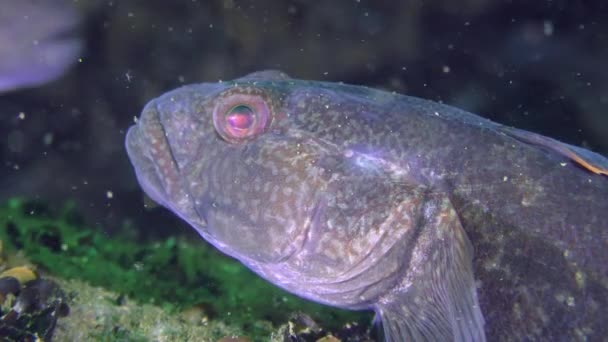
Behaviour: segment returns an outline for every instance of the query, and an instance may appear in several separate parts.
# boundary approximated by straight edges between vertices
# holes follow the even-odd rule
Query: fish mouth
[[[137,179],[146,194],[156,202],[172,211],[184,219],[197,227],[204,227],[207,223],[194,211],[194,202],[188,191],[169,143],[156,101],[152,101],[145,106],[139,119],[135,125],[130,127],[126,135],[126,147],[127,153],[134,167]]]
[[[142,145],[142,139],[139,127],[135,125],[130,127],[127,132],[126,139],[126,148],[128,156],[133,166],[139,183],[149,197],[156,202],[164,206],[165,205],[165,192],[160,178],[156,172],[154,164],[151,159],[146,156],[145,149]]]

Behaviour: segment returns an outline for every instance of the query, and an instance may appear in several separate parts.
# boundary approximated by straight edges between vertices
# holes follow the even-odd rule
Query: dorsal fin
[[[238,79],[239,81],[244,80],[270,80],[283,81],[291,79],[287,74],[279,70],[262,70],[264,71],[259,71],[248,74],[243,77]]]
[[[548,149],[566,157],[585,169],[593,173],[608,176],[608,159],[600,154],[578,147],[564,143],[551,138],[527,131],[509,127],[503,126],[499,128],[499,129],[506,134],[521,141]]]

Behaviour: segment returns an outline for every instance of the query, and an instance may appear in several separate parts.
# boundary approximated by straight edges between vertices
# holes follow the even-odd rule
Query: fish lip
[[[153,200],[166,207],[185,220],[198,228],[206,227],[206,222],[195,209],[195,202],[182,176],[167,137],[165,127],[160,112],[157,101],[153,100],[145,106],[139,119],[135,125],[131,127],[127,133],[126,145],[128,154],[135,167],[137,177],[142,188]]]
[[[156,202],[165,206],[165,202],[162,198],[165,191],[162,187],[161,181],[159,175],[155,172],[146,172],[144,171],[154,168],[154,163],[147,155],[145,147],[143,145],[141,129],[137,124],[129,128],[126,135],[126,142],[125,146],[130,160],[133,165],[136,176],[140,185],[144,192]]]

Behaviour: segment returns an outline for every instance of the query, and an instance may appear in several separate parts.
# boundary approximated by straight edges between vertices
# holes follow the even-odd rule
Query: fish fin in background
[[[75,63],[83,45],[80,29],[81,18],[73,3],[65,0],[47,0],[43,1],[27,0],[14,1],[10,0],[0,0],[0,93],[11,91],[23,88],[38,86],[52,81],[62,76]]]
[[[417,341],[485,341],[484,320],[478,301],[472,266],[473,248],[449,199],[443,194],[426,205],[422,226],[409,261],[408,270],[400,283],[374,306],[376,313],[380,316],[386,342]]]
[[[507,135],[523,142],[544,148],[564,156],[568,158],[581,167],[593,173],[608,176],[608,159],[599,154],[586,149],[570,145],[551,138],[527,131],[509,127],[503,126],[498,128]]]

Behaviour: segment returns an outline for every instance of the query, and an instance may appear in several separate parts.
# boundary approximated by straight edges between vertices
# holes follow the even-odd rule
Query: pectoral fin
[[[425,205],[420,232],[412,243],[413,248],[406,275],[398,285],[375,306],[376,311],[380,316],[384,331],[386,341],[394,342],[409,341],[485,341],[484,320],[478,302],[472,267],[473,248],[464,231],[459,219],[448,198],[439,194],[437,200],[432,200]]]
[[[608,159],[598,154],[591,151],[564,143],[551,138],[523,130],[502,126],[500,130],[512,137],[524,142],[545,148],[562,155],[570,159],[585,169],[596,174],[608,175]]]

